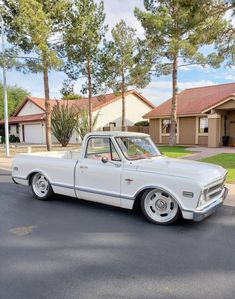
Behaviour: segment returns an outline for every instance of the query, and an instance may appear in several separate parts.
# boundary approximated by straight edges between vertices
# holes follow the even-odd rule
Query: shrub
[[[9,142],[11,143],[15,143],[20,142],[20,141],[19,137],[18,137],[14,135],[10,135],[9,138]]]
[[[134,124],[136,126],[149,126],[149,122],[147,121],[140,121]]]
[[[76,106],[67,104],[61,103],[60,104],[58,100],[56,104],[53,108],[51,116],[52,132],[57,139],[61,144],[64,147],[66,147],[73,134],[73,131],[77,122],[79,111]]]
[[[75,129],[76,130],[78,134],[81,138],[83,140],[85,136],[89,131],[89,114],[88,110],[81,110],[79,114],[79,116],[76,124]],[[94,118],[92,120],[92,131],[93,131],[96,124],[99,116],[99,111]]]

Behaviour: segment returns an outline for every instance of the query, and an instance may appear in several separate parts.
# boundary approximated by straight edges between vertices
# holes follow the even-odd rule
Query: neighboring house
[[[20,138],[20,141],[26,143],[36,143],[43,144],[46,142],[45,133],[45,99],[28,96],[10,119],[9,117],[9,125],[10,135],[14,135]],[[97,113],[99,114],[95,129],[96,130],[103,130],[105,126],[114,129],[121,128],[122,102],[121,97],[113,93],[102,96],[98,96],[92,97],[92,112],[93,118]],[[142,116],[153,109],[155,106],[140,94],[134,90],[131,90],[125,93],[126,113],[126,126],[130,126],[139,121],[143,120]],[[88,109],[88,98],[73,100],[66,101],[64,100],[59,100],[60,102],[69,103],[69,105],[75,105],[81,109]],[[69,143],[77,143],[79,139],[78,133],[74,133]],[[56,104],[58,100],[50,100],[52,108]],[[57,142],[54,136],[52,136],[52,142]],[[4,125],[4,120],[0,121],[0,125]]]
[[[225,136],[225,126],[226,128],[226,135],[229,136],[229,145],[235,145],[235,83],[224,84],[187,89],[178,94],[177,111],[177,143],[187,145],[207,145],[210,147],[218,147],[223,144],[223,136]],[[150,120],[150,134],[155,142],[159,144],[167,144],[169,141],[171,104],[172,100],[170,99],[143,116],[145,118]]]

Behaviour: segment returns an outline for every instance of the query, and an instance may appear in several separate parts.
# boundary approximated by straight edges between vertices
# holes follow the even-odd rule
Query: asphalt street
[[[224,206],[209,218],[199,223],[182,220],[173,226],[164,227],[155,225],[147,222],[139,211],[130,211],[61,196],[56,196],[51,202],[40,202],[33,198],[30,188],[11,183],[10,172],[0,171],[0,299],[48,299],[131,298],[143,299],[148,298],[163,298],[167,299],[176,298],[207,298],[235,298],[235,207]]]

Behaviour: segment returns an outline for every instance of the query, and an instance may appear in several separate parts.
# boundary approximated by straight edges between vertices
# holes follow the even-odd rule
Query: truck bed
[[[62,159],[69,159],[78,160],[80,157],[81,150],[70,150],[66,151],[59,151],[43,152],[29,153],[23,154],[19,154],[21,155],[35,157],[46,157]]]
[[[41,152],[35,153],[22,154],[16,155],[13,165],[12,174],[15,182],[21,184],[26,185],[30,184],[30,178],[31,174],[39,172],[43,174],[50,182],[55,193],[62,194],[75,197],[75,193],[73,188],[75,183],[74,180],[74,174],[75,168],[80,158],[80,150],[69,150],[67,151]]]

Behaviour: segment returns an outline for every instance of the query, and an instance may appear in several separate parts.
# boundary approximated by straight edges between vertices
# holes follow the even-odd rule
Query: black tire
[[[49,181],[48,180],[43,174],[39,173],[34,173],[36,174],[33,174],[30,180],[30,183],[33,194],[36,199],[43,201],[47,201],[51,199],[53,194],[53,191]]]
[[[146,219],[155,224],[162,225],[169,225],[174,223],[180,218],[181,214],[180,208],[174,198],[165,192],[161,190],[157,189],[149,189],[151,190],[146,190],[143,194],[141,200],[141,208],[142,212],[146,218]],[[153,194],[158,194],[159,199],[152,198],[156,200],[155,201],[153,205],[155,204],[155,208],[146,202],[147,201],[151,200],[151,195],[155,195]],[[165,204],[167,208],[169,204],[169,206],[168,210],[163,210],[164,207],[164,200],[169,202]],[[161,203],[162,207],[158,207],[157,201]],[[166,211],[170,211],[167,215]],[[156,216],[154,217],[155,212]],[[158,210],[158,209],[162,209],[162,210]],[[172,210],[171,208],[172,205]]]

